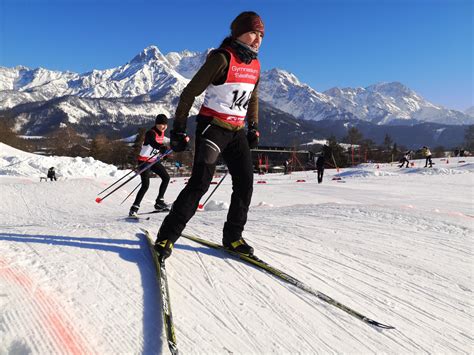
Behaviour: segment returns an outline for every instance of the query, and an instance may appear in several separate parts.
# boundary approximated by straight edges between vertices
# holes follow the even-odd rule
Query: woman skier
[[[253,190],[253,168],[250,150],[258,145],[259,136],[258,127],[258,96],[257,89],[260,76],[260,65],[257,56],[264,34],[264,25],[258,13],[248,11],[238,15],[230,25],[231,35],[225,38],[218,49],[211,51],[205,62],[183,91],[176,110],[174,124],[170,136],[172,149],[176,152],[185,150],[189,139],[186,134],[186,123],[189,112],[196,97],[206,90],[204,102],[197,117],[195,152],[192,174],[186,186],[181,192],[174,203],[170,212],[164,220],[157,235],[155,249],[163,259],[170,256],[173,246],[188,222],[196,212],[200,199],[208,189],[213,177],[218,157],[221,153],[231,175],[233,190],[229,209],[223,231],[223,245],[228,249],[249,255],[253,254],[253,249],[242,237]],[[247,119],[247,133],[243,130]]]
[[[160,114],[156,117],[154,126],[146,132],[144,141],[138,158],[139,166],[136,170],[140,170],[149,164],[154,162],[158,159],[154,156],[157,152],[164,153],[167,149],[163,143],[164,137],[164,133],[167,128],[167,118],[165,114]],[[138,192],[134,202],[130,209],[129,214],[130,217],[136,217],[142,200],[149,187],[150,181],[150,170],[158,175],[161,179],[160,189],[155,204],[155,210],[167,210],[168,206],[164,201],[164,195],[170,180],[170,177],[163,165],[159,162],[157,162],[150,168],[141,173],[141,187]]]

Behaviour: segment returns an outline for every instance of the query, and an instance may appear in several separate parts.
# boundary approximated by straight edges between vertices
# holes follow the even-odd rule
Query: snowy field
[[[244,235],[259,257],[352,308],[376,320],[394,326],[394,330],[377,330],[299,290],[217,251],[180,238],[167,265],[178,346],[182,354],[206,354],[383,353],[387,354],[416,353],[456,354],[473,353],[473,226],[474,158],[450,158],[448,162],[436,159],[433,169],[423,169],[424,161],[415,161],[415,167],[399,169],[396,164],[366,165],[339,171],[327,170],[323,184],[317,184],[314,172],[255,176],[254,194]],[[150,219],[132,223],[125,219],[132,200],[119,204],[140,180],[134,181],[98,205],[94,200],[100,191],[124,174],[115,168],[88,158],[46,157],[25,153],[0,144],[0,354],[140,354],[169,353],[164,337],[159,297],[151,255],[141,228],[149,229],[155,236],[164,214],[152,214]],[[197,213],[187,227],[188,232],[219,242],[231,191],[231,181],[228,176],[212,198],[206,211]],[[152,210],[160,180],[152,179],[151,187],[142,204],[141,212]],[[176,178],[169,187],[165,200],[172,202],[184,186],[185,178]],[[50,166],[55,166],[61,178],[56,182],[39,182]]]

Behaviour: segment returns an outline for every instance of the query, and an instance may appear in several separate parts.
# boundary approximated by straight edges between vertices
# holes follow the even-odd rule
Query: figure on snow
[[[162,154],[167,151],[167,147],[163,144],[164,134],[167,128],[168,118],[163,114],[158,114],[155,120],[155,125],[146,132],[145,137],[138,159],[139,166],[136,170],[140,170],[149,164],[154,163],[149,170],[148,168],[140,174],[141,178],[141,186],[131,207],[129,212],[129,216],[136,217],[142,200],[149,187],[150,181],[150,170],[159,176],[162,180],[160,186],[158,195],[155,202],[155,210],[166,210],[168,207],[164,200],[165,193],[170,180],[170,177],[164,166],[159,162],[155,162],[157,159],[156,155],[158,152]]]
[[[223,245],[231,250],[249,255],[253,254],[253,248],[244,240],[242,236],[253,191],[253,167],[250,149],[257,147],[259,139],[258,122],[258,85],[260,77],[260,64],[257,56],[264,34],[264,25],[259,15],[254,12],[243,12],[236,17],[231,25],[231,35],[225,38],[217,49],[210,52],[205,62],[182,92],[176,111],[173,129],[170,136],[172,149],[176,152],[185,150],[189,139],[186,133],[187,118],[195,98],[206,90],[204,101],[197,117],[195,152],[192,174],[186,186],[176,199],[170,212],[163,222],[157,235],[155,248],[161,257],[165,258],[171,255],[173,245],[180,236],[186,225],[195,213],[201,198],[207,191],[213,178],[217,160],[221,153],[232,177],[233,190],[229,209],[223,231]],[[247,131],[245,131],[245,118],[247,122]]]

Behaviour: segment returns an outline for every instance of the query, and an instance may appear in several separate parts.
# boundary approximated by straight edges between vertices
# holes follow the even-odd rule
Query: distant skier
[[[318,183],[322,183],[323,179],[324,170],[325,158],[323,153],[321,153],[316,162],[317,175]]]
[[[47,177],[48,178],[52,181],[57,181],[57,179],[55,169],[54,167],[50,167],[48,170]]]
[[[150,129],[146,132],[144,141],[138,159],[139,166],[138,171],[150,163],[156,161],[157,158],[150,158],[158,152],[163,153],[168,149],[163,143],[164,139],[164,134],[167,128],[167,117],[163,114],[158,114],[155,120],[155,126]],[[138,192],[135,200],[129,211],[129,216],[136,217],[142,200],[149,187],[150,179],[150,170],[158,175],[161,179],[160,189],[154,206],[156,210],[165,210],[169,207],[164,201],[164,196],[170,180],[170,177],[163,165],[159,161],[150,168],[141,173],[141,187]]]
[[[187,184],[176,199],[169,214],[164,220],[158,233],[155,248],[162,258],[170,257],[173,246],[188,222],[196,212],[200,198],[207,192],[213,177],[217,160],[221,153],[232,177],[232,193],[230,205],[223,231],[223,245],[231,250],[249,255],[253,253],[253,248],[246,243],[242,236],[253,191],[253,167],[250,149],[257,147],[259,139],[258,124],[258,84],[260,76],[260,64],[257,57],[264,33],[264,25],[259,15],[254,12],[243,12],[236,17],[231,25],[231,35],[224,39],[219,48],[210,52],[202,66],[184,89],[177,107],[173,129],[171,133],[171,148],[177,152],[185,150],[187,145],[186,123],[189,112],[196,97],[206,90],[205,98],[197,118],[195,153],[192,174]],[[247,118],[247,133],[245,133],[245,118]]]
[[[411,153],[410,149],[409,151],[405,152],[401,160],[400,161],[401,165],[398,167],[403,168],[405,163],[406,161],[406,168],[410,167],[409,166],[409,161]]]
[[[431,159],[432,157],[431,151],[430,151],[428,147],[424,146],[423,145],[421,152],[422,150],[422,154],[426,159],[424,168],[425,166],[425,169],[428,165],[429,162],[429,167],[431,168],[433,164]]]
[[[284,175],[290,174],[290,169],[292,160],[290,159],[286,160],[285,159],[284,166]]]

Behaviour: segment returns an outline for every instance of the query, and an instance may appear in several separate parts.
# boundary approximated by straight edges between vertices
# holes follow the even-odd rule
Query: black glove
[[[184,151],[187,147],[188,143],[190,139],[187,135],[186,132],[174,129],[170,131],[170,148],[175,152],[180,152]]]
[[[247,139],[249,146],[250,149],[253,149],[257,147],[259,142],[259,135],[260,135],[256,124],[255,124],[248,126]]]
[[[159,153],[162,154],[164,154],[168,149],[166,146],[162,145],[159,149]]]

